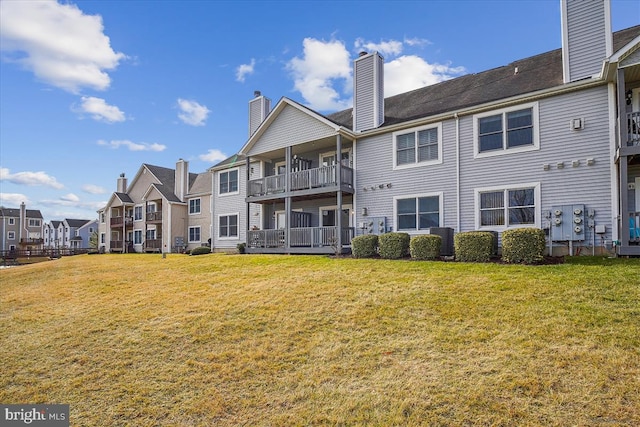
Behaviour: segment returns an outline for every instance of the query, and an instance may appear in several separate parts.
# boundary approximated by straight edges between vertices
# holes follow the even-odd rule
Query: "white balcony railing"
[[[331,165],[299,171],[289,173],[290,185],[290,191],[298,191],[319,188],[336,186],[338,182],[337,177],[337,165]],[[251,180],[250,179],[248,195],[250,197],[260,196],[280,193],[285,191],[286,187],[286,175],[275,175]],[[341,183],[349,186],[353,186],[353,169],[346,166],[341,166]]]

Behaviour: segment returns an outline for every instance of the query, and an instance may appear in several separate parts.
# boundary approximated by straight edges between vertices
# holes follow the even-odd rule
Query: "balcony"
[[[120,216],[121,217],[113,217],[110,219],[110,223],[111,227],[121,227],[124,225],[125,227],[129,227],[133,225],[133,217],[128,216],[124,217]]]
[[[342,248],[336,248],[338,228],[334,226],[326,226],[324,227],[303,227],[290,229],[290,240],[288,249],[286,246],[286,231],[283,229],[274,229],[247,231],[247,251],[250,253],[327,253],[332,254],[337,251],[342,252],[348,249],[355,232],[354,227],[342,227]]]
[[[19,245],[43,245],[44,243],[44,239],[42,238],[33,238],[29,237],[31,238],[21,238],[19,243],[21,244]]]
[[[161,252],[162,250],[162,241],[161,237],[156,239],[146,239],[144,243],[145,252]]]
[[[640,146],[640,112],[633,112],[627,114],[628,133],[627,140],[627,146],[631,147],[636,146]]]
[[[162,211],[156,211],[154,212],[147,212],[146,215],[146,222],[149,223],[162,222]]]
[[[317,194],[345,190],[352,191],[353,187],[354,172],[352,168],[345,166],[341,166],[341,187],[338,187],[338,181],[337,177],[338,169],[337,165],[332,165],[292,172],[287,175],[276,175],[250,180],[248,183],[248,201],[259,201],[255,199],[264,200],[283,197],[286,190],[287,176],[289,180],[289,190],[292,196]]]

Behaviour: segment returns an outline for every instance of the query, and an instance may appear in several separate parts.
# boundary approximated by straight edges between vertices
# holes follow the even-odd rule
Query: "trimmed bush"
[[[237,249],[239,254],[245,254],[246,252],[246,243],[242,242],[244,243],[238,243],[237,245]]]
[[[368,258],[375,257],[377,253],[378,239],[378,235],[368,234],[367,235],[363,235],[352,238],[351,242],[352,250],[352,255],[356,258]]]
[[[197,247],[191,250],[190,255],[196,255],[207,254],[211,252],[211,248],[204,246],[200,246],[202,247]]]
[[[389,259],[401,259],[409,254],[410,236],[408,233],[394,232],[381,234],[378,239],[379,253],[382,258]]]
[[[494,252],[494,233],[477,231],[457,233],[454,237],[454,247],[456,260],[464,262],[489,262]]]
[[[434,260],[439,259],[442,242],[441,236],[435,235],[420,235],[411,239],[410,244],[410,254],[413,259],[424,260]]]
[[[509,263],[516,263],[533,264],[538,263],[544,259],[545,241],[545,234],[542,229],[534,228],[520,228],[518,229],[506,230],[502,235],[502,260]]]

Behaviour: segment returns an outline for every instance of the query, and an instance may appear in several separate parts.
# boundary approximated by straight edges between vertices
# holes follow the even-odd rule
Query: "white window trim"
[[[539,102],[532,103],[524,104],[498,110],[494,110],[479,114],[473,115],[473,130],[474,158],[481,158],[498,156],[531,151],[540,150]],[[515,111],[523,110],[532,108],[532,124],[533,144],[529,145],[512,148],[505,148],[506,138],[506,123],[505,118],[507,113]],[[493,150],[485,152],[480,152],[479,137],[479,128],[478,123],[481,118],[493,116],[502,114],[503,131],[503,148],[500,150]]]
[[[217,194],[219,197],[223,197],[237,195],[240,193],[241,183],[241,176],[240,169],[241,168],[237,167],[236,168],[232,168],[221,171],[219,171],[217,177],[218,177],[217,182]],[[220,176],[224,173],[229,173],[235,170],[238,172],[238,190],[234,192],[232,192],[220,193]]]
[[[332,150],[334,151],[330,151],[324,152],[319,154],[318,163],[319,167],[323,167],[323,163],[322,161],[323,157],[334,156],[334,158],[336,154],[336,150]],[[343,153],[348,153],[349,165],[348,167],[352,167],[353,157],[352,149],[350,148],[344,148],[340,151]],[[330,166],[332,165],[327,165]]]
[[[145,219],[145,214],[146,216],[145,207],[143,204],[139,204],[134,207],[133,214],[134,221],[138,222],[146,220]],[[141,212],[141,217],[140,219],[136,219],[135,214],[136,216],[136,209],[137,209],[140,208]]]
[[[219,241],[228,240],[228,241],[233,240],[240,240],[241,225],[240,216],[239,212],[232,212],[230,213],[223,213],[217,215],[216,228],[216,236]],[[238,232],[237,236],[220,236],[220,217],[224,216],[226,217],[231,216],[237,216],[238,220],[237,224]]]
[[[541,205],[540,182],[535,182],[531,183],[521,183],[510,185],[506,185],[474,188],[474,205],[475,229],[481,231],[502,231],[519,228],[541,228]],[[535,218],[535,224],[519,224],[512,226],[502,225],[504,226],[481,226],[480,203],[480,194],[486,192],[512,190],[524,189],[527,188],[534,188]],[[505,206],[504,209],[509,208]]]
[[[188,204],[189,202],[188,209],[188,214],[191,215],[198,215],[202,214],[202,198],[198,197],[199,198],[193,198],[189,199]],[[194,200],[198,200],[200,201],[199,206],[199,211],[197,212],[191,212],[191,201],[196,201]]]
[[[188,230],[188,243],[198,243],[202,241],[202,231],[201,226],[189,226],[187,232]],[[196,240],[191,240],[191,235],[190,230],[192,229],[196,229],[196,227],[199,231],[199,233],[200,239]]]
[[[438,123],[397,131],[392,133],[392,144],[393,170],[400,170],[433,165],[439,164],[443,164],[443,146],[442,123]],[[416,133],[420,131],[437,128],[438,138],[438,159],[426,161],[410,163],[401,165],[397,165],[397,144],[396,140],[397,136],[413,132]],[[416,140],[416,157],[417,155],[417,138]]]
[[[135,229],[133,232],[131,241],[132,239],[134,246],[140,246],[144,244],[145,240],[145,235],[144,230],[140,229]],[[138,243],[137,244],[135,240],[136,233],[140,233],[140,242]]]
[[[405,232],[414,235],[429,234],[429,230],[421,230],[417,228],[413,230],[408,230],[404,229],[400,230],[398,228],[397,213],[397,201],[402,199],[406,199],[428,197],[439,197],[439,227],[443,227],[444,221],[444,192],[433,192],[429,193],[412,194],[393,196],[393,230],[397,232]]]
[[[15,218],[8,218],[8,225],[15,225]]]
[[[15,240],[16,233],[14,232],[16,231],[8,231],[7,234],[7,239],[10,240]]]

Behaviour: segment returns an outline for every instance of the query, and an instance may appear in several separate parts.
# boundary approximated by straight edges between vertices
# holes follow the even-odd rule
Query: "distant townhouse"
[[[188,171],[188,162],[180,159],[174,169],[151,165],[143,164],[129,185],[124,173],[117,180],[117,191],[113,193],[105,207],[99,211],[99,246],[102,251],[111,252],[180,252],[209,243],[211,228],[210,223],[211,207],[211,180],[210,173],[195,174]]]
[[[19,209],[0,207],[0,229],[1,245],[0,250],[4,251],[21,250],[29,250],[42,249],[44,242],[44,224],[42,215],[40,211],[27,209],[25,203],[22,202]]]
[[[244,159],[244,167],[225,161],[211,169],[218,180],[214,203],[215,216],[212,220],[215,247],[228,238],[246,242],[248,253],[330,253],[349,250],[350,240],[356,234],[401,231],[412,235],[482,230],[497,233],[522,226],[546,229],[551,253],[573,253],[578,246],[600,252],[615,251],[620,255],[640,255],[640,25],[611,34],[610,3],[563,0],[561,4],[563,48],[520,60],[503,67],[461,77],[391,97],[384,98],[383,58],[376,52],[363,52],[354,62],[354,108],[325,116],[285,97],[261,120],[265,110],[252,107],[270,104],[259,92],[250,103],[250,136],[235,159]],[[245,195],[244,215],[237,201]]]
[[[64,239],[63,240],[64,230],[63,222],[59,220],[52,220],[49,222],[44,224],[44,247],[48,249],[62,248]]]

